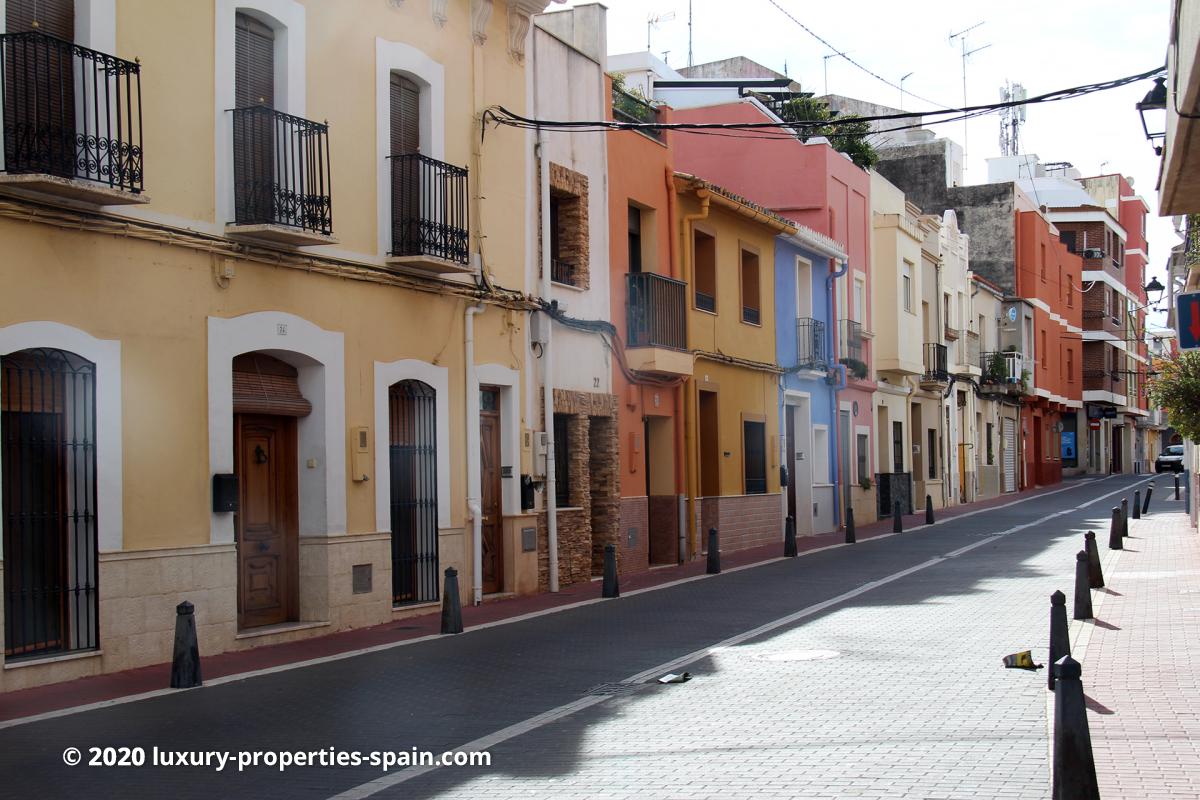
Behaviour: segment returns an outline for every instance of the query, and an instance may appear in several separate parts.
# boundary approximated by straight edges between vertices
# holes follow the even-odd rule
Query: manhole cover
[[[788,650],[763,654],[757,657],[761,660],[772,662],[790,662],[823,660],[835,658],[841,655],[839,652],[830,650]]]

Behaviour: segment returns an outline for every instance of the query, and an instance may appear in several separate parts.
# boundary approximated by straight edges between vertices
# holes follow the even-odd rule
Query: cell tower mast
[[[1001,110],[1000,145],[1002,156],[1015,156],[1021,153],[1019,134],[1020,127],[1026,120],[1026,106],[1022,105],[1007,107]],[[1027,97],[1026,91],[1021,83],[1006,83],[1000,90],[1001,102],[1023,102]]]

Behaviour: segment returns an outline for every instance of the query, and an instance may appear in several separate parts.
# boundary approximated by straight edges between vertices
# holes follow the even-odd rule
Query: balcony
[[[1111,394],[1112,398],[1095,397],[1085,398],[1093,401],[1108,402],[1124,405],[1125,401],[1126,382],[1121,372],[1114,370],[1084,369],[1083,374],[1083,392],[1099,392]]]
[[[870,369],[867,361],[863,330],[861,323],[847,319],[838,320],[839,331],[838,348],[839,363],[845,365],[849,376],[861,380],[869,379]]]
[[[149,202],[143,192],[143,166],[140,65],[38,32],[0,34],[0,95],[2,102],[3,163],[0,167],[0,190],[13,195],[66,198],[94,205],[136,204]]]
[[[827,343],[825,322],[810,318],[797,318],[797,369],[826,372],[828,368]]]
[[[686,321],[687,283],[652,273],[630,273],[626,276],[627,292],[627,331],[626,360],[630,369],[636,372],[661,376],[674,377],[692,374],[692,355],[687,351]]]
[[[418,154],[391,155],[391,219],[392,249],[387,260],[389,266],[411,268],[439,274],[471,272],[468,205],[468,170]]]
[[[659,110],[643,99],[614,86],[612,93],[612,107],[614,120],[618,122],[645,124],[654,124],[659,122]],[[642,133],[658,142],[663,142],[663,131],[659,128],[638,128],[638,132]]]
[[[980,360],[981,376],[980,383],[990,391],[1017,395],[1028,394],[1030,390],[1028,376],[1024,369],[1022,353],[1016,352],[984,352]]]
[[[233,133],[235,222],[226,226],[227,235],[265,242],[300,246],[333,244],[328,135],[328,125],[286,114],[264,106],[233,110]]]
[[[946,346],[939,343],[925,343],[923,347],[923,358],[924,372],[921,377],[920,384],[922,389],[931,390],[944,388],[949,382],[948,357],[948,351]]]

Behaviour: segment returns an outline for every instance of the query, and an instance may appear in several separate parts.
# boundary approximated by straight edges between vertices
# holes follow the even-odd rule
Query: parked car
[[[1180,472],[1184,471],[1183,460],[1183,456],[1184,450],[1183,445],[1170,445],[1155,459],[1155,473],[1161,473],[1165,471]]]

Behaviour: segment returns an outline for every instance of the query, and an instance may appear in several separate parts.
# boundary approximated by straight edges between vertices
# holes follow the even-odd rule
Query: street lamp
[[[1150,305],[1157,305],[1161,300],[1162,293],[1165,291],[1165,287],[1160,283],[1156,277],[1152,277],[1151,281],[1144,287],[1148,299],[1152,292],[1157,293],[1158,296],[1150,301]]]
[[[1155,81],[1155,85],[1136,106],[1142,121],[1145,136],[1151,143],[1157,155],[1162,155],[1163,148],[1162,144],[1155,144],[1155,140],[1165,140],[1166,124],[1166,109],[1167,91],[1165,87],[1165,77],[1157,77]]]

